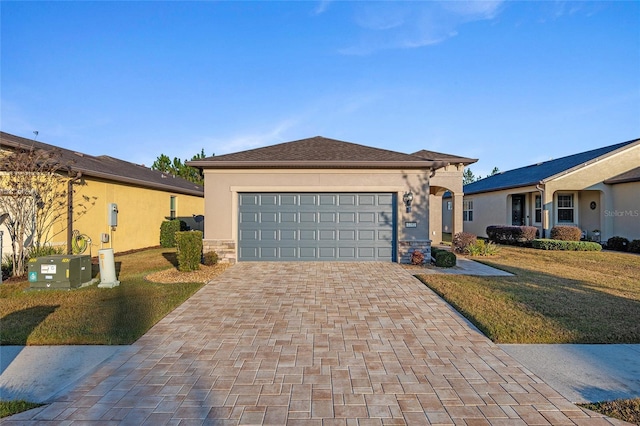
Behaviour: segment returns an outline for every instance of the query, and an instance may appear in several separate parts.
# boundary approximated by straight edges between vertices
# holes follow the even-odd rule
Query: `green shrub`
[[[212,252],[208,252],[203,255],[203,264],[208,266],[212,266],[217,264],[219,260],[219,256],[218,255],[215,251],[210,251]]]
[[[34,258],[47,256],[56,255],[66,254],[65,248],[61,246],[44,245],[39,247],[33,247],[29,250],[27,256],[29,260]]]
[[[457,259],[455,254],[449,251],[431,247],[432,256],[435,261],[435,265],[439,267],[452,267],[456,265]]]
[[[546,250],[582,251],[600,251],[603,247],[599,244],[594,242],[582,241],[572,241],[548,239],[536,239],[531,242],[533,248],[537,249]]]
[[[628,251],[632,253],[640,253],[640,240],[637,239],[630,242],[628,247]]]
[[[484,239],[478,239],[475,243],[468,246],[467,248],[469,255],[474,256],[489,256],[497,254],[499,251],[499,249],[494,243],[490,242],[485,243]]]
[[[164,221],[161,223],[160,236],[160,245],[163,247],[176,247],[176,242],[175,233],[181,231],[181,221],[174,219],[175,220]]]
[[[607,249],[626,252],[628,249],[629,244],[629,240],[626,238],[618,236],[614,236],[614,237],[609,238],[606,245]]]
[[[554,240],[575,241],[580,241],[582,235],[582,231],[577,227],[573,226],[561,225],[557,225],[552,228],[550,234],[550,239]]]
[[[477,241],[477,236],[474,234],[465,232],[461,232],[454,235],[452,243],[453,249],[456,253],[466,254],[470,254],[469,253],[468,247],[473,244]]]
[[[528,245],[534,239],[535,239],[538,233],[538,228],[531,226],[514,226],[492,225],[486,228],[486,232],[488,237],[491,242],[502,244],[519,245]]]
[[[203,244],[201,231],[185,231],[175,233],[176,244],[177,246],[178,268],[182,272],[198,270],[200,267],[200,261],[202,254],[202,250]]]

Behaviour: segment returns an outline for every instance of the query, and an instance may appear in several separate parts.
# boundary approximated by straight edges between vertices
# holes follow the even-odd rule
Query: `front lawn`
[[[115,257],[116,267],[119,271],[120,286],[113,288],[99,288],[95,285],[73,290],[49,290],[23,291],[30,287],[27,281],[3,283],[0,287],[0,345],[60,345],[93,344],[119,345],[133,343],[156,323],[202,287],[204,281],[164,284],[148,281],[145,277],[154,272],[175,270],[175,249],[155,248]],[[202,268],[214,268],[212,276],[222,271],[224,267],[206,267]]]
[[[489,265],[516,274],[511,277],[483,277],[456,275],[419,275],[418,278],[447,301],[496,343],[640,343],[640,255],[611,252],[577,252],[549,251],[503,246],[498,255],[485,258],[473,258]]]

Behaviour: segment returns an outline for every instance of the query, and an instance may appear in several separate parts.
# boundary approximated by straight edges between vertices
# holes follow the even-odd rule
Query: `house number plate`
[[[416,228],[417,226],[417,222],[405,222],[405,227],[408,228]]]

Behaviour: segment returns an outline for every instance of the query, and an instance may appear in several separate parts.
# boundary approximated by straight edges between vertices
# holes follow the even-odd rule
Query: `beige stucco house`
[[[486,227],[490,225],[529,225],[539,227],[541,236],[548,238],[554,225],[572,225],[580,228],[586,238],[597,241],[604,241],[613,236],[620,236],[630,239],[640,239],[640,138],[500,173],[464,186],[463,218],[465,231],[486,237]]]
[[[204,251],[214,250],[228,261],[291,260],[394,261],[408,261],[409,252],[417,248],[428,253],[432,239],[441,239],[441,197],[446,190],[452,193],[456,208],[454,228],[462,230],[462,173],[465,166],[477,160],[427,151],[407,154],[321,137],[314,137],[256,149],[187,162],[191,166],[203,168],[205,179],[205,210]]]

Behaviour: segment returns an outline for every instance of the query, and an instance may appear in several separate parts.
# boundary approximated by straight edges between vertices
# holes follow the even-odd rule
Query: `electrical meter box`
[[[30,259],[28,265],[28,278],[30,285],[30,289],[66,289],[77,288],[86,283],[90,282],[92,278],[91,258],[87,255],[50,255],[52,256],[39,257],[34,259]]]

